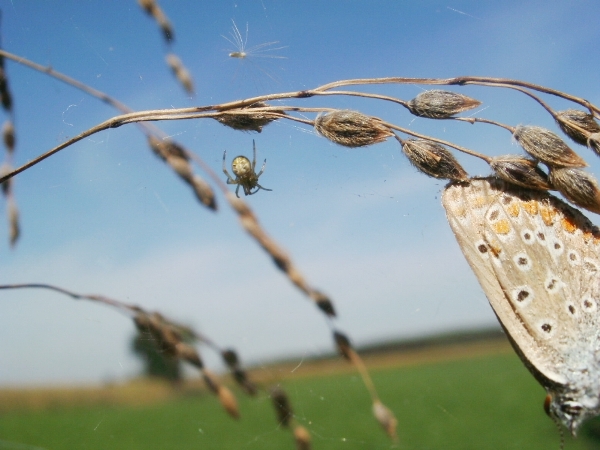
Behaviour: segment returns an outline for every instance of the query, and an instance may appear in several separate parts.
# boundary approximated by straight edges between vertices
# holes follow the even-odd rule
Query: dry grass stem
[[[482,103],[477,100],[454,92],[439,90],[429,90],[419,94],[413,99],[408,102],[408,108],[411,113],[417,116],[435,119],[447,119],[458,113],[473,109]]]
[[[552,185],[571,202],[576,205],[595,213],[600,214],[600,189],[597,181],[594,176],[582,170],[574,168],[554,168],[550,168],[549,179]]]
[[[441,145],[432,141],[421,139],[411,139],[403,141],[397,138],[401,144],[403,152],[407,157],[413,166],[425,174],[438,179],[446,179],[459,181],[464,180],[469,176],[466,172],[454,157],[453,154]]]
[[[394,135],[391,130],[378,119],[355,111],[345,110],[340,110],[318,116],[315,122],[315,129],[319,134],[340,145],[353,148],[371,145],[385,141],[389,137]]]
[[[554,133],[544,128],[536,126],[517,126],[514,132],[513,136],[526,152],[532,156],[548,165],[556,167],[586,167],[587,163],[576,153],[559,137]]]
[[[526,188],[538,190],[548,190],[552,189],[546,173],[541,170],[536,161],[524,157],[519,155],[502,155],[504,156],[493,157],[490,162],[490,166],[497,176],[510,183]]]

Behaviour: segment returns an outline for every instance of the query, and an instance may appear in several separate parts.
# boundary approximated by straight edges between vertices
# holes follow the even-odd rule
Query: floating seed
[[[393,135],[390,129],[384,125],[379,119],[357,112],[348,110],[340,110],[320,115],[316,118],[314,127],[319,134],[332,141],[340,145],[353,148],[366,146],[382,142]]]
[[[568,136],[574,141],[582,145],[587,146],[587,142],[590,135],[591,134],[600,132],[600,126],[594,119],[592,115],[584,111],[572,109],[568,109],[568,110],[557,112],[555,118],[559,126],[567,136]]]
[[[541,190],[548,190],[553,189],[549,182],[547,174],[540,169],[536,161],[517,155],[505,155],[492,158],[489,164],[492,169],[498,177],[513,184],[530,189]]]
[[[466,172],[454,157],[451,152],[441,145],[431,141],[423,139],[410,139],[402,142],[402,150],[412,164],[419,170],[429,176],[440,179],[460,180],[464,180],[469,176]]]
[[[597,180],[590,174],[582,170],[573,168],[551,168],[549,175],[549,179],[553,186],[574,204],[593,212],[600,213],[600,191]]]
[[[448,91],[440,90],[430,90],[421,93],[408,102],[408,108],[411,113],[417,116],[435,119],[442,119],[449,118],[458,113],[472,109],[480,105],[480,101],[463,95]]]
[[[258,102],[240,110],[234,110],[225,112],[221,115],[214,118],[220,123],[236,130],[261,132],[263,127],[278,119],[270,115],[266,112],[262,112],[250,113],[252,109],[268,107],[269,105],[263,102]],[[281,110],[274,110],[270,112],[285,115],[285,111]],[[244,111],[239,113],[235,111]]]
[[[563,141],[554,133],[544,128],[535,126],[518,126],[513,134],[514,138],[518,141],[525,151],[535,158],[551,166],[560,167],[584,167],[588,164],[578,155]]]
[[[272,402],[276,412],[277,420],[283,427],[288,427],[291,420],[293,416],[293,412],[287,395],[280,386],[276,386],[271,389],[270,394]]]

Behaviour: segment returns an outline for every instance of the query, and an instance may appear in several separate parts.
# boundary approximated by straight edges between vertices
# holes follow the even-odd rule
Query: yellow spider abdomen
[[[249,159],[244,156],[238,156],[233,159],[232,164],[232,169],[235,175],[239,177],[243,177],[247,176],[253,172],[251,163]]]

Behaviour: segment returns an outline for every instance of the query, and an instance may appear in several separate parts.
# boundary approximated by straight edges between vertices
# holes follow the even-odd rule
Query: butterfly
[[[575,437],[578,428],[586,419],[600,414],[600,231],[579,211],[546,192],[524,189],[495,178],[476,178],[463,183],[452,183],[445,188],[442,199],[449,223],[463,253],[476,276],[514,349],[528,369],[547,392],[545,408],[550,417],[566,426]]]

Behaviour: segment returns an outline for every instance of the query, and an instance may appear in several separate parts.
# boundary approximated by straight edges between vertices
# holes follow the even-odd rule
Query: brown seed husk
[[[351,360],[352,347],[349,339],[346,335],[338,331],[334,331],[333,336],[338,350],[342,356],[348,360]]]
[[[239,361],[237,354],[234,350],[229,349],[221,352],[221,356],[230,370],[235,380],[242,389],[249,395],[255,395],[257,392],[257,387],[249,380],[246,372],[241,369]]]
[[[544,128],[535,126],[517,126],[514,132],[513,136],[526,152],[535,158],[550,166],[557,167],[586,167],[588,164],[576,153],[558,136],[554,133]]]
[[[373,413],[375,417],[380,424],[386,432],[391,439],[396,440],[397,438],[396,430],[397,424],[397,420],[394,415],[392,411],[388,408],[379,400],[375,400],[373,404]]]
[[[550,190],[552,187],[549,182],[547,174],[540,169],[536,161],[517,155],[505,155],[492,158],[489,164],[492,169],[498,177],[515,185],[531,189],[540,190]]]
[[[10,201],[8,204],[9,233],[9,240],[11,247],[14,247],[18,240],[20,235],[19,211],[14,201]]]
[[[294,436],[296,444],[296,450],[310,450],[311,446],[310,444],[311,440],[311,436],[307,429],[299,425],[294,428]]]
[[[587,146],[591,149],[599,156],[600,156],[600,131],[599,133],[595,133],[590,135],[588,140],[587,142]]]
[[[429,176],[440,179],[447,179],[461,181],[467,179],[468,175],[452,154],[452,153],[440,144],[424,139],[410,139],[402,142],[402,150],[412,164],[419,170]]]
[[[597,180],[590,174],[582,170],[574,168],[551,168],[549,175],[549,179],[553,186],[571,202],[576,205],[596,213],[600,214],[600,190]]]
[[[15,133],[14,126],[11,120],[7,120],[3,126],[2,132],[3,136],[4,144],[6,148],[9,153],[13,153],[15,145]]]
[[[213,210],[217,210],[216,198],[213,190],[208,183],[198,176],[194,174],[191,179],[191,185],[198,200],[204,205]]]
[[[382,142],[393,135],[390,129],[382,123],[380,119],[362,114],[358,112],[349,110],[339,110],[332,112],[320,115],[316,118],[314,127],[319,134],[332,141],[340,145],[353,148],[366,146]]]
[[[293,412],[287,395],[280,386],[274,386],[270,391],[271,400],[276,412],[277,420],[283,427],[288,427],[291,420],[293,416]]]
[[[138,0],[138,4],[149,14],[153,15],[153,11],[156,7],[157,6],[155,0]]]
[[[2,190],[3,194],[6,198],[10,193],[12,188],[13,178],[8,179],[2,183]],[[12,168],[9,164],[5,163],[0,167],[0,176],[4,176],[13,170],[12,169]]]
[[[175,346],[176,352],[176,356],[181,359],[184,360],[200,369],[202,369],[204,366],[199,354],[195,348],[188,344],[183,342],[178,342]]]
[[[215,374],[214,374],[210,371],[206,369],[203,369],[202,373],[202,377],[205,383],[211,392],[218,395],[221,384]]]
[[[429,90],[419,94],[413,99],[408,102],[408,108],[411,113],[417,116],[435,119],[442,119],[449,118],[461,112],[473,109],[482,103],[478,100],[453,92],[441,90]]]
[[[6,76],[5,68],[0,68],[0,101],[3,107],[7,112],[11,112],[12,108],[12,96],[9,89],[8,84],[8,80]]]
[[[263,127],[278,119],[264,112],[248,113],[246,112],[253,110],[251,109],[268,107],[269,105],[263,102],[258,102],[240,110],[245,112],[236,114],[236,110],[224,112],[223,115],[214,118],[220,123],[236,130],[261,132]],[[270,112],[285,115],[285,111],[281,110],[274,110]]]
[[[221,385],[218,390],[217,394],[219,398],[221,404],[230,416],[236,419],[240,419],[240,414],[238,405],[237,400],[233,393],[226,387]]]
[[[192,78],[190,73],[184,65],[179,57],[172,53],[168,53],[166,57],[166,61],[175,76],[188,94],[193,95],[194,93],[194,86]]]
[[[328,316],[331,317],[336,317],[336,312],[332,302],[327,296],[319,292],[314,292],[315,297],[315,301],[318,308]]]
[[[590,135],[591,134],[600,132],[600,125],[594,120],[594,116],[584,111],[573,109],[568,109],[568,110],[557,112],[555,118],[559,126],[567,136],[568,136],[574,141],[582,145],[587,146],[587,142]]]

